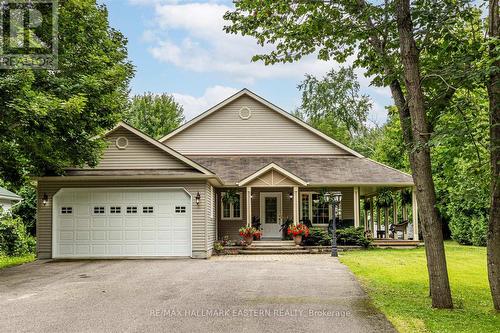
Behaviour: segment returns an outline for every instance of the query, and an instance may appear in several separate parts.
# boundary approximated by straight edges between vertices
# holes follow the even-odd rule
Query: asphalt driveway
[[[348,269],[333,258],[323,255],[300,255],[296,256],[275,256],[221,257],[208,260],[115,260],[81,261],[40,261],[0,271],[0,332],[143,332],[150,331],[175,332],[395,332],[383,315],[374,310],[358,283]]]

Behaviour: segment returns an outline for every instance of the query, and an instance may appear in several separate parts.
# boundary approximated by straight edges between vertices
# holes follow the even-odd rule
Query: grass
[[[0,269],[1,269],[22,264],[34,261],[36,259],[34,254],[30,254],[28,255],[16,257],[10,257],[0,256]]]
[[[500,328],[500,315],[494,312],[487,279],[486,258],[486,249],[481,247],[461,246],[454,242],[446,242],[445,246],[450,280],[455,309],[451,310],[439,310],[431,308],[431,301],[428,295],[428,279],[424,248],[406,250],[378,249],[346,252],[341,255],[341,262],[347,265],[359,279],[372,299],[375,306],[380,309],[400,332],[476,332],[498,332]]]

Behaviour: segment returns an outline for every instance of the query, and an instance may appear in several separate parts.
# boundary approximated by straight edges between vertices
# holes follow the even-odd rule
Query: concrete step
[[[272,247],[283,246],[295,246],[295,245],[294,241],[254,241],[251,246],[260,246],[264,247],[268,246]]]
[[[261,250],[291,250],[304,249],[303,247],[299,246],[256,246],[252,246],[254,245],[243,248],[246,250],[252,251]]]
[[[239,250],[238,254],[247,255],[271,255],[290,254],[308,254],[311,252],[308,250],[303,249],[289,250],[249,250],[243,249],[245,250]]]

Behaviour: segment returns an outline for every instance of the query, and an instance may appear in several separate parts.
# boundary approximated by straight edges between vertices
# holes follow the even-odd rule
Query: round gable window
[[[239,115],[241,119],[246,120],[250,118],[251,116],[251,112],[250,108],[246,107],[242,107],[239,112]]]
[[[118,137],[115,142],[117,148],[120,149],[126,149],[129,143],[127,138],[123,137]]]

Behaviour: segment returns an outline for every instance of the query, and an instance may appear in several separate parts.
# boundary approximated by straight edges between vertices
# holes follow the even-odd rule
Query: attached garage
[[[52,214],[53,218],[52,229],[52,258],[90,258],[139,257],[192,256],[192,202],[191,195],[183,188],[122,188],[62,188],[53,197]]]

